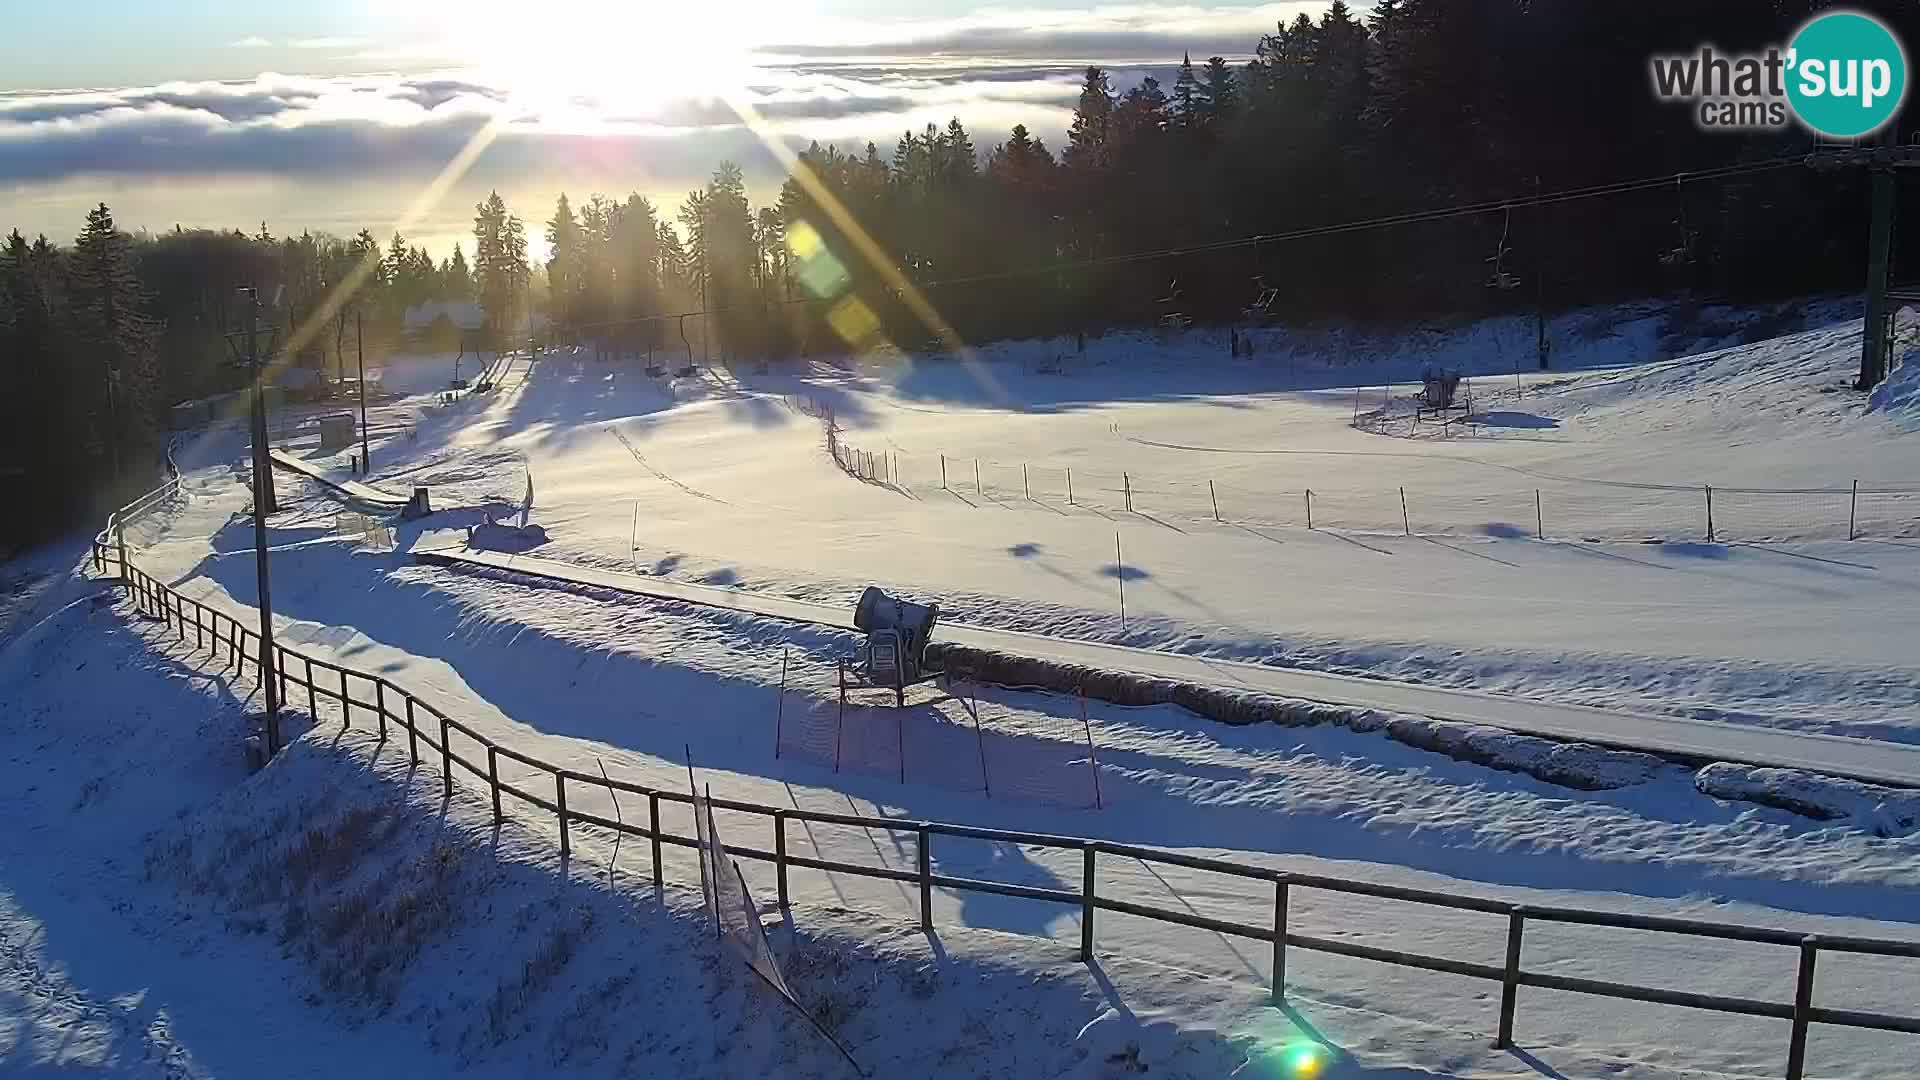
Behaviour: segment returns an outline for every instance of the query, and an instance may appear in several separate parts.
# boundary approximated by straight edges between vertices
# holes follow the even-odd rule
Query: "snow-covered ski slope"
[[[869,582],[939,601],[952,618],[972,624],[1699,718],[1920,743],[1920,684],[1907,643],[1919,632],[1920,413],[1905,405],[1877,409],[1845,387],[1857,358],[1858,325],[1844,319],[1801,333],[1655,363],[1654,319],[1617,311],[1559,325],[1559,362],[1586,369],[1514,377],[1516,324],[1379,340],[1299,335],[1238,361],[1207,334],[1098,338],[1058,376],[1028,370],[1071,342],[1011,343],[982,349],[975,362],[916,356],[844,370],[823,364],[665,382],[565,351],[545,356],[501,393],[421,415],[416,443],[394,435],[376,449],[374,483],[394,492],[435,476],[437,506],[482,488],[504,508],[517,504],[532,473],[542,556],[845,605]],[[1482,426],[1455,438],[1353,428],[1354,399],[1437,363],[1467,368]],[[822,422],[787,399],[830,408],[842,443],[886,460],[887,482],[850,478],[826,455]],[[1706,542],[1706,485],[1712,485],[1715,542]],[[1317,528],[1303,527],[1309,487]]]
[[[1094,809],[1074,781],[1088,771],[1076,701],[988,688],[977,757],[959,703],[930,692],[907,709],[850,711],[861,749],[839,768],[819,753],[774,754],[776,714],[801,729],[832,718],[832,661],[851,644],[844,633],[724,610],[415,565],[410,550],[464,542],[466,526],[517,507],[532,473],[536,556],[825,603],[844,611],[869,580],[941,602],[966,622],[1228,657],[1914,743],[1918,692],[1902,647],[1920,555],[1902,538],[1648,545],[1479,533],[1409,537],[1221,521],[1012,494],[891,488],[847,477],[827,460],[820,421],[784,403],[781,394],[833,400],[846,439],[861,446],[944,447],[1005,459],[1115,455],[1125,473],[1169,474],[1190,455],[1115,436],[1200,446],[1243,412],[1302,445],[1391,449],[1412,469],[1465,445],[1351,430],[1351,365],[1316,375],[1333,390],[1293,389],[1312,365],[1208,361],[1202,344],[1090,342],[1109,374],[1024,375],[1013,345],[987,371],[1026,407],[952,402],[912,391],[912,380],[973,379],[948,361],[929,374],[822,369],[656,384],[636,371],[548,355],[502,393],[436,409],[416,400],[388,406],[370,483],[394,492],[429,484],[441,514],[399,529],[399,552],[365,551],[333,535],[334,501],[288,476],[271,537],[279,640],[384,675],[502,743],[571,768],[677,787],[688,751],[717,796],[1107,838],[1310,871],[1494,897],[1866,935],[1912,937],[1917,838],[1864,816],[1825,822],[1701,794],[1680,767],[1612,792],[1580,793],[1340,728],[1227,727],[1169,708],[1089,707],[1104,806]],[[1532,1055],[1564,1074],[1764,1075],[1779,1070],[1786,1026],[1528,991],[1520,1029]],[[1430,1072],[1498,1075],[1531,1067],[1456,1056],[1486,1039],[1492,1006],[1468,983],[1347,961],[1309,959],[1297,973],[1310,1020],[1339,1039],[1359,1030],[1332,1007],[1438,1022],[1406,1054],[1364,1054],[1366,1068],[1409,1058]],[[1822,436],[1801,440],[1805,455],[1888,465],[1862,483],[1902,475],[1907,415],[1817,387],[1845,381],[1850,330],[1839,327],[1688,362],[1640,366],[1643,387],[1668,378],[1710,427],[1728,391],[1679,388],[1716,363],[1798,370]],[[183,453],[193,501],[136,537],[138,564],[194,595],[240,612],[254,597],[239,440],[227,435]],[[1527,960],[1570,975],[1770,998],[1789,992],[1792,950],[1694,945],[1572,927],[1528,941]],[[1298,907],[1301,930],[1497,963],[1505,943],[1503,922],[1338,900]],[[1100,924],[1102,950],[1246,986],[1263,983],[1267,959],[1246,943],[1117,916]],[[1102,894],[1186,903],[1202,915],[1257,920],[1271,914],[1270,891],[1124,863],[1102,870]],[[935,924],[1077,942],[1074,913],[1042,903],[935,891]],[[1651,453],[1645,431],[1615,446],[1580,397],[1619,371],[1527,379],[1526,409],[1562,421],[1600,470],[1613,454]],[[1076,880],[1077,859],[984,842],[936,847],[937,872],[1045,887]],[[796,923],[838,906],[912,926],[917,898],[889,883],[795,876]],[[1913,999],[1910,965],[1821,961],[1822,1005],[1888,1009]],[[1903,1076],[1909,1040],[1816,1029],[1816,1067],[1841,1075]],[[912,842],[880,831],[821,829],[792,838],[794,853],[911,869]],[[1470,449],[1527,465],[1550,444],[1481,437]],[[1767,444],[1789,438],[1797,406],[1766,399],[1724,421],[1776,412]],[[579,810],[611,816],[604,794],[582,793]],[[1609,479],[1661,478],[1657,460]],[[1727,487],[1794,485],[1716,476]]]

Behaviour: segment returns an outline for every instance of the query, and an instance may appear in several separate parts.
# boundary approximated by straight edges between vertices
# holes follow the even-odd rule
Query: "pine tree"
[[[1101,67],[1091,66],[1086,69],[1084,82],[1069,131],[1064,163],[1071,170],[1082,173],[1103,172],[1111,163],[1111,140],[1113,124],[1114,98],[1106,72]]]
[[[1204,71],[1201,115],[1203,119],[1203,126],[1225,125],[1231,122],[1239,110],[1239,97],[1233,72],[1223,57],[1216,55],[1208,59]]]
[[[440,298],[460,302],[466,302],[472,300],[474,285],[472,273],[460,245],[456,243],[450,256],[441,266],[438,294]]]
[[[126,467],[155,447],[159,428],[153,343],[158,328],[144,313],[145,297],[133,270],[129,236],[118,230],[109,209],[103,202],[88,213],[86,226],[77,239],[69,269],[72,297],[73,335],[81,352],[83,378],[95,382],[98,405],[92,430],[110,461],[110,476],[118,487],[128,483]]]
[[[950,188],[974,179],[978,171],[976,148],[957,115],[951,119],[941,139],[941,178],[944,185]]]
[[[1174,126],[1184,129],[1196,127],[1198,119],[1196,113],[1198,87],[1190,54],[1183,52],[1183,58],[1175,82],[1169,114]]]
[[[569,327],[574,325],[581,282],[581,232],[566,194],[562,193],[558,198],[554,214],[547,224],[545,234],[550,251],[547,269],[551,314],[561,325]]]
[[[510,215],[504,201],[496,190],[484,201],[476,205],[475,230],[476,251],[473,270],[475,290],[496,344],[503,342],[512,324],[514,311],[526,277],[524,230],[517,218]]]

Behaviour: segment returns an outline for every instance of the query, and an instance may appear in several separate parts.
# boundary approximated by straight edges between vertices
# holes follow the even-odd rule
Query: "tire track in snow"
[[[626,448],[636,461],[659,479],[677,488],[686,494],[723,505],[734,506],[731,502],[690,486],[654,466],[644,457],[624,434],[615,428],[607,428]]]

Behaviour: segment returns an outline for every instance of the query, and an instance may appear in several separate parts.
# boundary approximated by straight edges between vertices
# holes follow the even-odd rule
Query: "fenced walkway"
[[[1517,905],[1483,897],[1300,873],[1101,840],[928,821],[834,813],[714,798],[713,806],[758,820],[767,831],[770,847],[730,846],[732,855],[773,865],[781,909],[790,908],[790,876],[796,869],[894,881],[915,890],[921,929],[933,930],[933,889],[1014,897],[1078,909],[1082,961],[1097,954],[1099,911],[1124,914],[1266,944],[1271,950],[1271,993],[1276,1003],[1286,999],[1289,951],[1305,950],[1446,974],[1499,986],[1494,1046],[1512,1047],[1520,1020],[1520,988],[1529,987],[1704,1011],[1777,1019],[1791,1025],[1783,1076],[1795,1080],[1805,1076],[1808,1031],[1815,1024],[1920,1035],[1920,1017],[1817,1005],[1816,978],[1821,957],[1851,954],[1920,959],[1920,941],[1803,934],[1788,930],[1556,906]],[[132,566],[122,549],[105,539],[94,546],[94,564],[122,580],[139,611],[163,623],[183,643],[279,683],[283,700],[296,703],[304,696],[308,713],[318,718],[322,701],[338,708],[344,725],[369,724],[378,739],[405,738],[411,765],[438,765],[444,797],[452,798],[456,782],[479,785],[499,822],[512,804],[553,816],[563,857],[571,852],[572,830],[584,824],[648,841],[654,888],[665,887],[664,847],[699,847],[697,837],[662,826],[661,806],[693,803],[691,794],[565,769],[498,743],[385,678],[282,646],[268,650],[240,619],[185,595]],[[1779,947],[1783,953],[1778,998],[1737,997],[1554,974],[1524,964],[1528,927],[1573,924]],[[1300,897],[1314,893],[1353,896],[1486,915],[1488,934],[1505,936],[1504,962],[1492,965],[1290,930],[1289,917]],[[1271,886],[1272,908],[1255,917],[1220,918],[1101,893],[1100,866],[1116,858],[1210,873]],[[1040,887],[935,872],[935,841],[942,838],[963,838],[1078,854],[1082,870],[1078,888]],[[908,871],[790,853],[790,823],[849,826],[911,837],[916,867]],[[614,790],[646,800],[644,823],[569,809],[569,791]],[[544,792],[500,779],[502,757],[552,782]],[[1459,1013],[1435,1003],[1450,1018]]]

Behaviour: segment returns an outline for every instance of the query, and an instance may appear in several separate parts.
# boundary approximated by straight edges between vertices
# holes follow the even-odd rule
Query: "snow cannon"
[[[941,672],[927,670],[926,651],[939,612],[936,604],[921,604],[888,595],[881,589],[868,586],[855,607],[854,625],[868,637],[851,665],[841,662],[843,698],[849,673],[860,683],[876,687],[890,687],[895,691],[896,705],[904,705],[904,687],[937,677]]]

